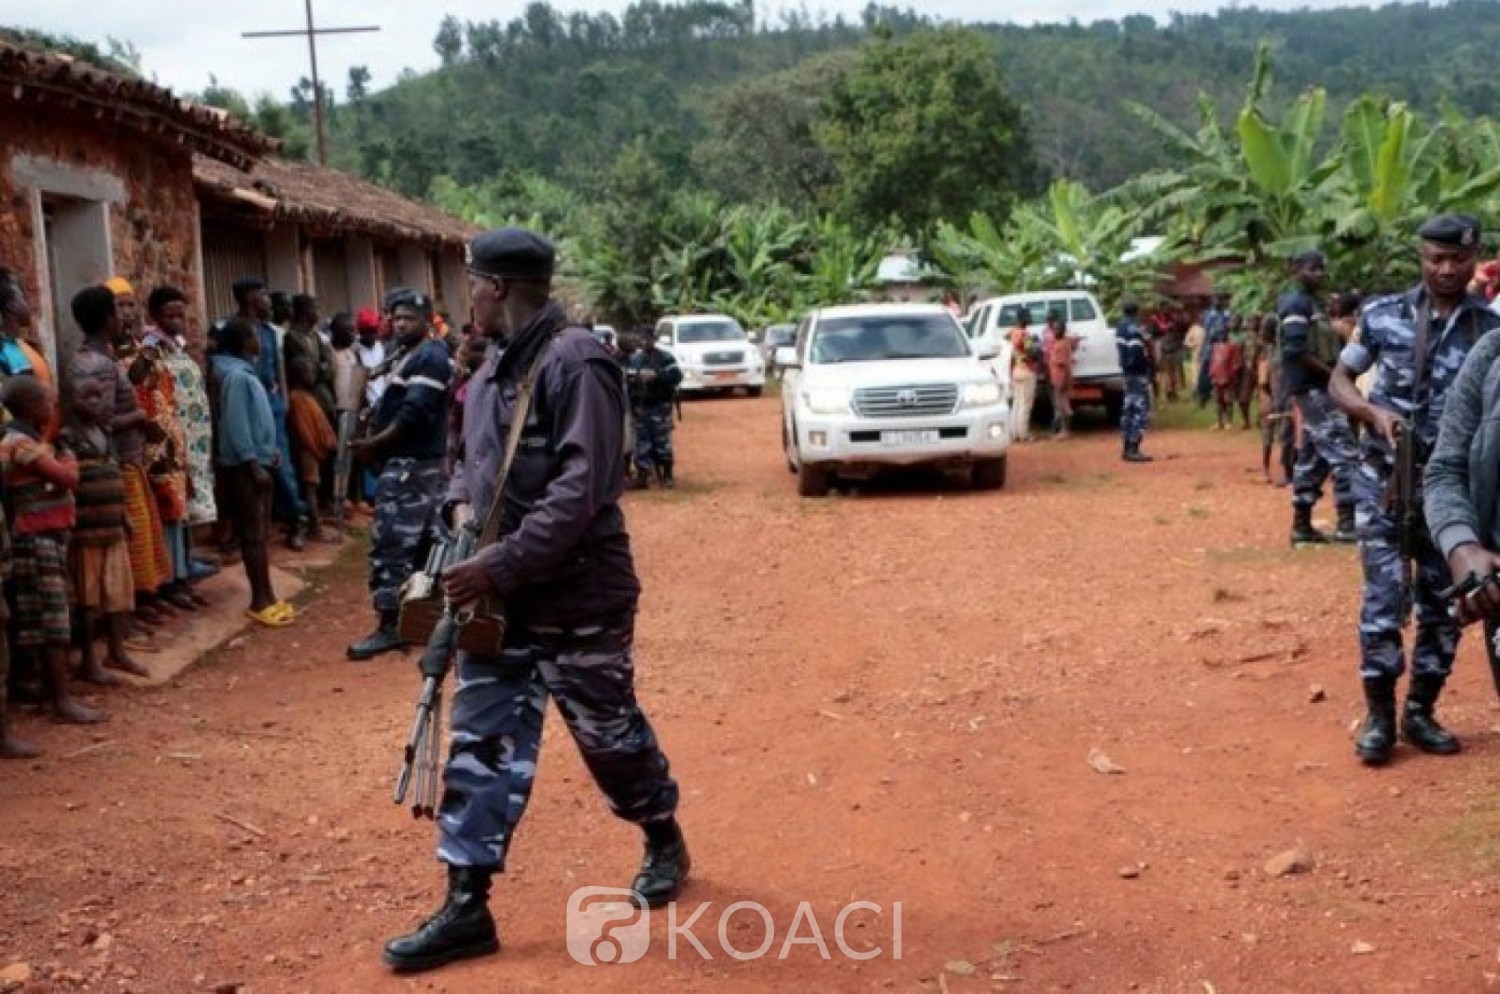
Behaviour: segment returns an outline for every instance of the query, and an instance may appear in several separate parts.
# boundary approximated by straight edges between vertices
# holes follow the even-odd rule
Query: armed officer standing
[[[438,858],[449,868],[447,901],[417,931],[387,943],[384,962],[400,971],[420,970],[499,950],[498,934],[487,903],[493,873],[500,872],[533,787],[547,699],[551,696],[614,814],[643,828],[646,855],[632,886],[648,906],[661,906],[677,896],[690,869],[687,849],[675,816],[680,792],[634,692],[633,631],[640,590],[622,511],[625,383],[609,353],[585,329],[572,325],[550,294],[555,249],[535,233],[508,227],[479,236],[470,246],[470,287],[475,321],[496,344],[469,383],[464,426],[464,461],[450,488],[449,515],[456,528],[499,507],[499,539],[444,573],[444,592],[454,604],[473,604],[493,595],[503,599],[506,629],[499,657],[459,653],[451,748],[438,815]],[[536,387],[497,506],[496,490],[515,412],[529,376]]]
[[[630,357],[626,368],[635,432],[635,489],[649,489],[653,468],[660,485],[669,490],[675,486],[673,473],[674,457],[672,441],[674,402],[683,374],[674,356],[658,346],[654,334],[641,335],[639,347]]]
[[[1283,384],[1301,419],[1303,439],[1293,471],[1293,521],[1290,537],[1292,545],[1327,543],[1328,537],[1312,525],[1312,511],[1331,472],[1333,477],[1337,520],[1334,542],[1356,542],[1353,479],[1358,456],[1347,417],[1335,405],[1328,392],[1331,373],[1340,356],[1338,336],[1322,312],[1317,296],[1326,276],[1326,259],[1320,251],[1307,251],[1293,258],[1291,265],[1296,286],[1277,301],[1277,317],[1281,327]]]
[[[347,648],[349,659],[365,660],[405,647],[398,631],[400,588],[417,566],[416,557],[436,520],[449,484],[444,469],[452,361],[446,345],[431,336],[432,299],[423,292],[400,287],[387,295],[386,303],[398,352],[387,364],[386,387],[375,409],[369,436],[350,444],[351,451],[360,461],[379,466],[371,539],[369,584],[378,616],[376,631]]]
[[[1149,346],[1138,318],[1139,306],[1135,301],[1126,301],[1122,308],[1123,316],[1116,328],[1115,334],[1118,357],[1124,378],[1124,394],[1121,412],[1122,460],[1129,462],[1151,462],[1154,458],[1141,452],[1140,447],[1148,426],[1150,407],[1151,362],[1149,356]]]
[[[1410,686],[1400,721],[1400,736],[1424,753],[1458,753],[1460,742],[1436,721],[1433,711],[1455,658],[1460,631],[1436,593],[1451,584],[1448,566],[1423,515],[1419,480],[1438,437],[1439,422],[1466,356],[1479,339],[1500,324],[1483,299],[1467,292],[1480,244],[1479,222],[1466,215],[1445,215],[1431,219],[1419,229],[1422,284],[1404,293],[1378,298],[1364,307],[1358,341],[1346,345],[1331,379],[1330,395],[1345,412],[1370,426],[1354,481],[1364,581],[1360,626],[1361,668],[1368,713],[1356,736],[1355,752],[1364,763],[1377,766],[1390,760],[1397,738],[1395,696],[1397,682],[1405,667],[1401,627],[1415,602],[1416,622]],[[1412,448],[1412,471],[1405,493],[1398,492],[1395,465],[1401,433]],[[1376,376],[1368,401],[1361,396],[1353,380],[1373,367]],[[1416,578],[1410,582],[1403,553],[1410,554]],[[1460,536],[1449,532],[1443,536],[1448,546],[1460,544]],[[1399,521],[1396,510],[1411,508]]]

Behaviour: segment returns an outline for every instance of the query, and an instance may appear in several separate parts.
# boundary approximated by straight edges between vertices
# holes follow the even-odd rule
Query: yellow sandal
[[[248,609],[244,612],[246,617],[268,628],[275,628],[286,627],[292,623],[292,619],[278,612],[274,604],[258,612]]]

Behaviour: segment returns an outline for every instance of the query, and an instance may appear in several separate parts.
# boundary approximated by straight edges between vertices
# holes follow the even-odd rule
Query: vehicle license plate
[[[1070,399],[1079,400],[1097,400],[1102,399],[1103,395],[1102,388],[1094,386],[1075,386],[1070,391]]]
[[[886,445],[920,445],[936,443],[940,438],[940,432],[935,429],[925,429],[923,430],[905,430],[883,431],[881,435],[881,442]]]
[[[712,374],[713,379],[718,380],[732,380],[737,378],[738,374],[734,372],[717,372]]]

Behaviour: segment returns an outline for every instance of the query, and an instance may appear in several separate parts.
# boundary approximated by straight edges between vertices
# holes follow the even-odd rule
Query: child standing
[[[1073,353],[1076,341],[1068,338],[1066,325],[1061,315],[1054,311],[1048,313],[1047,328],[1049,339],[1047,350],[1047,368],[1053,411],[1054,438],[1068,439],[1072,412],[1070,395],[1073,383]]]
[[[243,317],[228,318],[219,331],[219,350],[213,355],[213,371],[219,394],[216,462],[224,477],[229,510],[225,516],[235,529],[252,597],[247,617],[267,627],[283,627],[293,622],[296,613],[290,604],[277,600],[270,579],[268,545],[272,497],[272,473],[279,465],[280,455],[275,422],[266,391],[255,370],[261,343],[258,328]]]
[[[148,670],[128,654],[125,643],[129,614],[134,609],[133,578],[126,531],[124,482],[121,468],[112,451],[103,425],[108,406],[104,384],[95,378],[73,381],[71,411],[59,440],[78,457],[79,482],[75,491],[76,521],[69,549],[69,571],[72,579],[73,603],[79,613],[78,626],[82,633],[82,658],[78,675],[83,679],[102,684],[114,683],[104,666],[143,677],[150,675]],[[95,656],[94,623],[99,613],[104,614],[108,652],[102,664]]]
[[[41,750],[37,747],[12,736],[8,712],[9,653],[4,629],[9,620],[9,610],[6,598],[0,596],[0,759],[26,759],[41,755]],[[6,580],[10,579],[12,558],[9,531],[3,510],[0,508],[0,579]]]
[[[79,482],[78,461],[69,453],[58,453],[41,438],[55,411],[55,393],[31,375],[11,377],[4,386],[4,402],[12,418],[0,440],[0,471],[14,512],[12,578],[15,600],[17,646],[43,649],[51,685],[55,721],[92,724],[104,720],[104,715],[75,701],[68,691],[68,654],[71,638],[68,598],[67,551],[69,532],[75,523],[75,507],[72,492]]]
[[[1233,419],[1234,406],[1237,401],[1240,378],[1243,367],[1243,349],[1232,337],[1227,324],[1210,335],[1209,376],[1217,406],[1217,429],[1225,430]]]

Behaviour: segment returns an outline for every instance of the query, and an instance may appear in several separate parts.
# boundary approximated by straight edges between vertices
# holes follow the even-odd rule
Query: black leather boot
[[[397,972],[413,972],[432,969],[457,960],[492,954],[500,950],[500,942],[496,926],[487,904],[491,878],[490,869],[449,866],[449,890],[444,904],[414,932],[391,940],[384,946],[383,961]]]
[[[1368,710],[1366,718],[1356,734],[1355,751],[1360,760],[1368,765],[1382,765],[1390,760],[1396,743],[1395,696],[1396,679],[1388,677],[1364,678],[1364,687]]]
[[[1401,738],[1420,750],[1429,754],[1448,755],[1457,753],[1462,749],[1459,740],[1442,726],[1434,716],[1434,707],[1445,683],[1445,677],[1433,674],[1413,674],[1400,723]]]
[[[1140,452],[1139,443],[1125,442],[1122,454],[1122,461],[1138,463],[1144,463],[1154,461],[1151,457]]]
[[[365,661],[387,652],[398,651],[407,648],[407,643],[399,636],[399,612],[390,611],[381,613],[379,624],[375,632],[348,647],[346,653],[350,660]]]
[[[1355,521],[1355,506],[1351,504],[1345,504],[1337,506],[1337,523],[1336,530],[1332,538],[1334,542],[1344,544],[1353,544],[1357,542],[1358,538]]]
[[[665,460],[658,464],[658,471],[661,484],[664,489],[675,489],[675,482],[673,474],[673,461],[669,460]]]
[[[1324,544],[1328,543],[1328,537],[1323,533],[1315,528],[1312,523],[1312,508],[1308,506],[1294,506],[1294,517],[1290,537],[1291,544],[1295,546],[1301,544]]]
[[[687,879],[690,868],[690,857],[678,822],[673,818],[664,821],[647,823],[644,860],[630,888],[643,897],[648,908],[665,906],[679,895]]]
[[[632,485],[632,489],[637,490],[648,490],[650,487],[650,471],[638,468]]]

